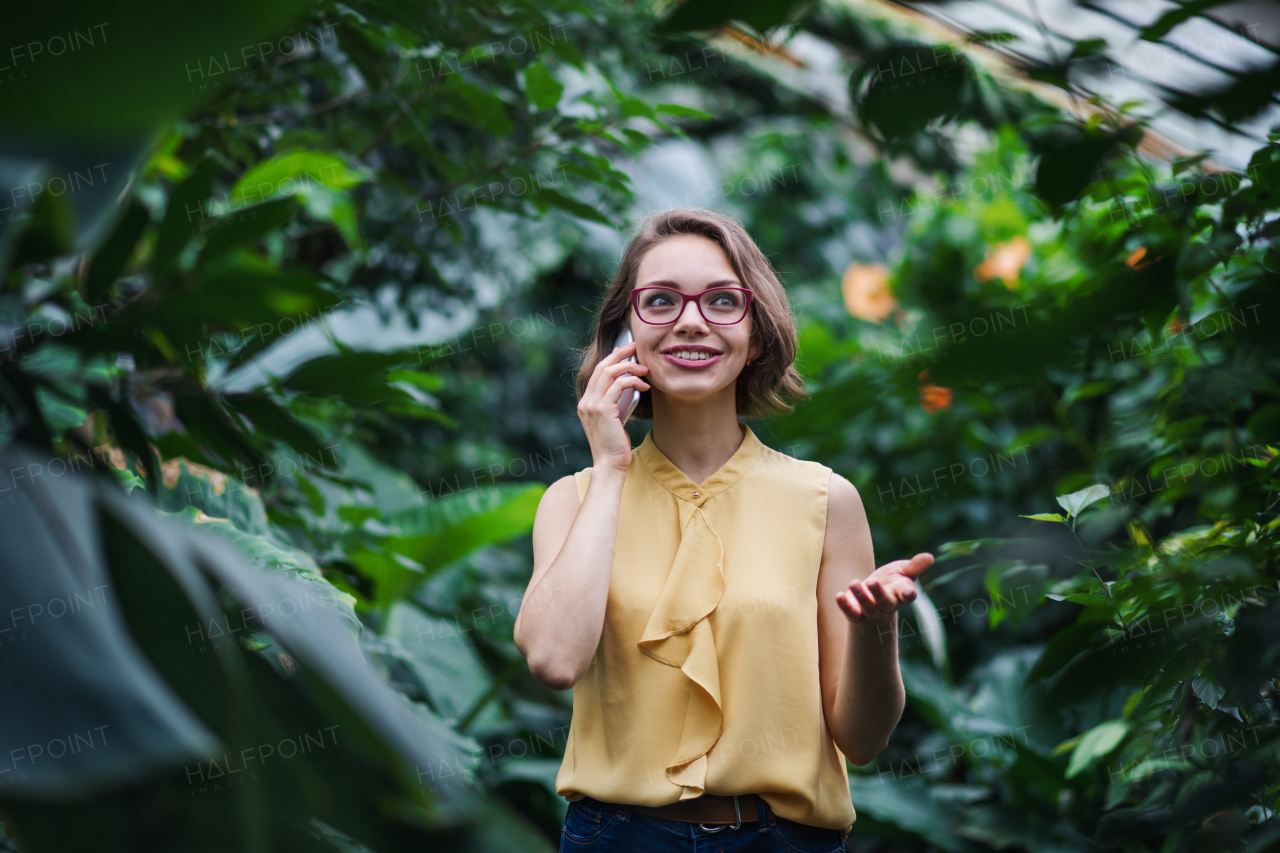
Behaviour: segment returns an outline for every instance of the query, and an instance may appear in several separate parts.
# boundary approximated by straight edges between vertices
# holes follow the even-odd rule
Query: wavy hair
[[[596,314],[592,342],[580,351],[575,386],[576,398],[581,399],[596,365],[610,352],[628,317],[631,291],[635,288],[639,264],[648,251],[668,238],[685,234],[701,235],[719,245],[742,283],[754,294],[750,310],[753,323],[753,337],[761,337],[764,347],[761,355],[743,368],[737,379],[735,398],[738,416],[756,418],[794,409],[792,401],[808,399],[803,380],[793,366],[798,348],[795,318],[783,286],[769,262],[742,226],[726,215],[703,208],[677,208],[650,214],[633,227],[630,239]],[[633,417],[652,420],[651,392],[643,391]]]

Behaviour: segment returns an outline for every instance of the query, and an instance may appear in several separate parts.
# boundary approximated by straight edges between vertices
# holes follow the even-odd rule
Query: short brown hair
[[[670,237],[687,233],[707,237],[721,248],[744,286],[755,294],[750,308],[754,335],[762,338],[765,347],[760,357],[744,367],[738,378],[735,397],[738,416],[755,418],[793,409],[791,399],[801,400],[809,398],[794,363],[798,347],[795,318],[784,289],[770,263],[743,227],[727,215],[701,208],[677,208],[650,214],[637,224],[597,312],[592,343],[580,352],[580,363],[575,382],[576,398],[581,399],[596,365],[609,354],[626,321],[640,263],[649,250]],[[643,390],[633,416],[642,419],[652,419],[651,392]]]

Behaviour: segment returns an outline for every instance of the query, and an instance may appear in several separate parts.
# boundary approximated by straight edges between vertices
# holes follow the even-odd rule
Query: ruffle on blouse
[[[718,605],[725,590],[723,574],[724,544],[701,508],[685,500],[679,500],[682,538],[671,568],[638,645],[641,651],[659,662],[676,667],[692,682],[681,739],[675,758],[665,767],[666,778],[683,789],[679,800],[695,798],[704,794],[709,762],[707,755],[722,734],[723,720],[717,651],[708,618]]]

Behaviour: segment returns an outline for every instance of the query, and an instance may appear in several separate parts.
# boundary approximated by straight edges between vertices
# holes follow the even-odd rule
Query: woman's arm
[[[618,515],[625,472],[609,468],[593,472],[587,492],[580,506],[574,476],[563,477],[546,490],[538,508],[533,529],[534,571],[517,615],[514,633],[515,644],[527,660],[531,671],[538,680],[556,690],[570,689],[588,669],[601,638],[617,533]]]
[[[593,453],[591,481],[580,507],[573,475],[562,478],[545,491],[536,514],[533,533],[534,570],[515,622],[514,639],[535,677],[557,691],[572,687],[588,669],[602,635],[616,540],[622,489],[632,456],[630,440],[619,417],[618,402],[625,389],[649,390],[650,385],[640,377],[650,369],[646,365],[622,361],[636,352],[635,342],[615,349],[597,364],[576,408]]]
[[[833,471],[829,483],[826,534],[818,583],[819,666],[823,705],[828,727],[839,750],[856,766],[868,764],[884,750],[905,706],[905,693],[898,665],[897,609],[915,598],[914,579],[932,563],[932,555],[921,554],[909,561],[895,561],[876,570],[869,526],[861,499],[853,485]]]

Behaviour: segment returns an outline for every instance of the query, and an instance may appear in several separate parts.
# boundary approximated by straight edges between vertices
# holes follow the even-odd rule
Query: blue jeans
[[[631,805],[609,803],[586,797],[570,803],[561,835],[560,853],[641,853],[766,853],[839,853],[845,849],[841,830],[820,828],[788,820],[773,813],[762,798],[758,798],[759,821],[743,822],[737,830],[727,823],[720,831],[708,831],[696,823],[657,818],[636,812]]]

